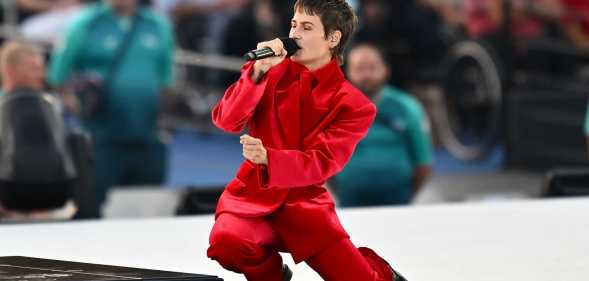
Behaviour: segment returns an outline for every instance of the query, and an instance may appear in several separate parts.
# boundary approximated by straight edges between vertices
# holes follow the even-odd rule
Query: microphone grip
[[[269,47],[265,47],[260,49],[254,50],[247,52],[244,56],[244,58],[248,61],[258,60],[270,57],[275,56],[275,54],[273,50]]]

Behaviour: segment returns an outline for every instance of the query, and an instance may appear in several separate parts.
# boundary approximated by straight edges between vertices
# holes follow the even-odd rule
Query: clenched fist
[[[267,155],[267,151],[264,147],[261,140],[250,136],[246,134],[240,137],[240,142],[243,147],[243,156],[248,160],[256,164],[260,164],[267,165],[268,163]]]

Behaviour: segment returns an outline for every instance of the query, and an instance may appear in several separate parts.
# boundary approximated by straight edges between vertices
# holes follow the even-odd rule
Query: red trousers
[[[210,246],[207,253],[209,257],[217,261],[226,269],[239,273],[243,273],[248,281],[282,281],[282,261],[279,251],[288,251],[282,238],[275,229],[271,219],[266,217],[256,218],[244,218],[228,213],[223,213],[218,216],[210,236]],[[305,261],[314,270],[325,280],[330,281],[392,281],[392,274],[386,263],[372,251],[368,250],[362,251],[356,248],[348,238],[344,238],[337,241],[333,241],[328,245]]]

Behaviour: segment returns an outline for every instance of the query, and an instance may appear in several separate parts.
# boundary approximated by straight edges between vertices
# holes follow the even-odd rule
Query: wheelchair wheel
[[[456,158],[464,160],[480,160],[486,158],[497,142],[501,118],[502,88],[499,66],[491,50],[479,42],[471,41],[463,41],[456,44],[451,50],[449,59],[446,65],[443,82],[443,98],[440,106],[436,112],[436,126],[442,145]]]

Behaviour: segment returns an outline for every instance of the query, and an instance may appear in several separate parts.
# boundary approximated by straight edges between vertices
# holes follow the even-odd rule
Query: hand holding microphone
[[[290,38],[277,38],[273,40],[258,43],[256,50],[251,51],[244,55],[244,58],[250,61],[255,59],[254,70],[251,76],[252,80],[256,82],[272,67],[282,62],[286,56],[290,56],[296,52],[299,48],[294,39]]]
[[[286,37],[282,37],[270,41],[258,43],[257,49],[248,52],[244,55],[244,59],[249,61],[262,59],[275,56],[280,56],[280,52],[277,52],[277,50],[272,48],[275,43],[277,48],[279,44],[283,50],[286,50],[288,56],[292,55],[300,48],[296,43],[295,39]],[[283,44],[281,45],[276,41],[279,41]]]

